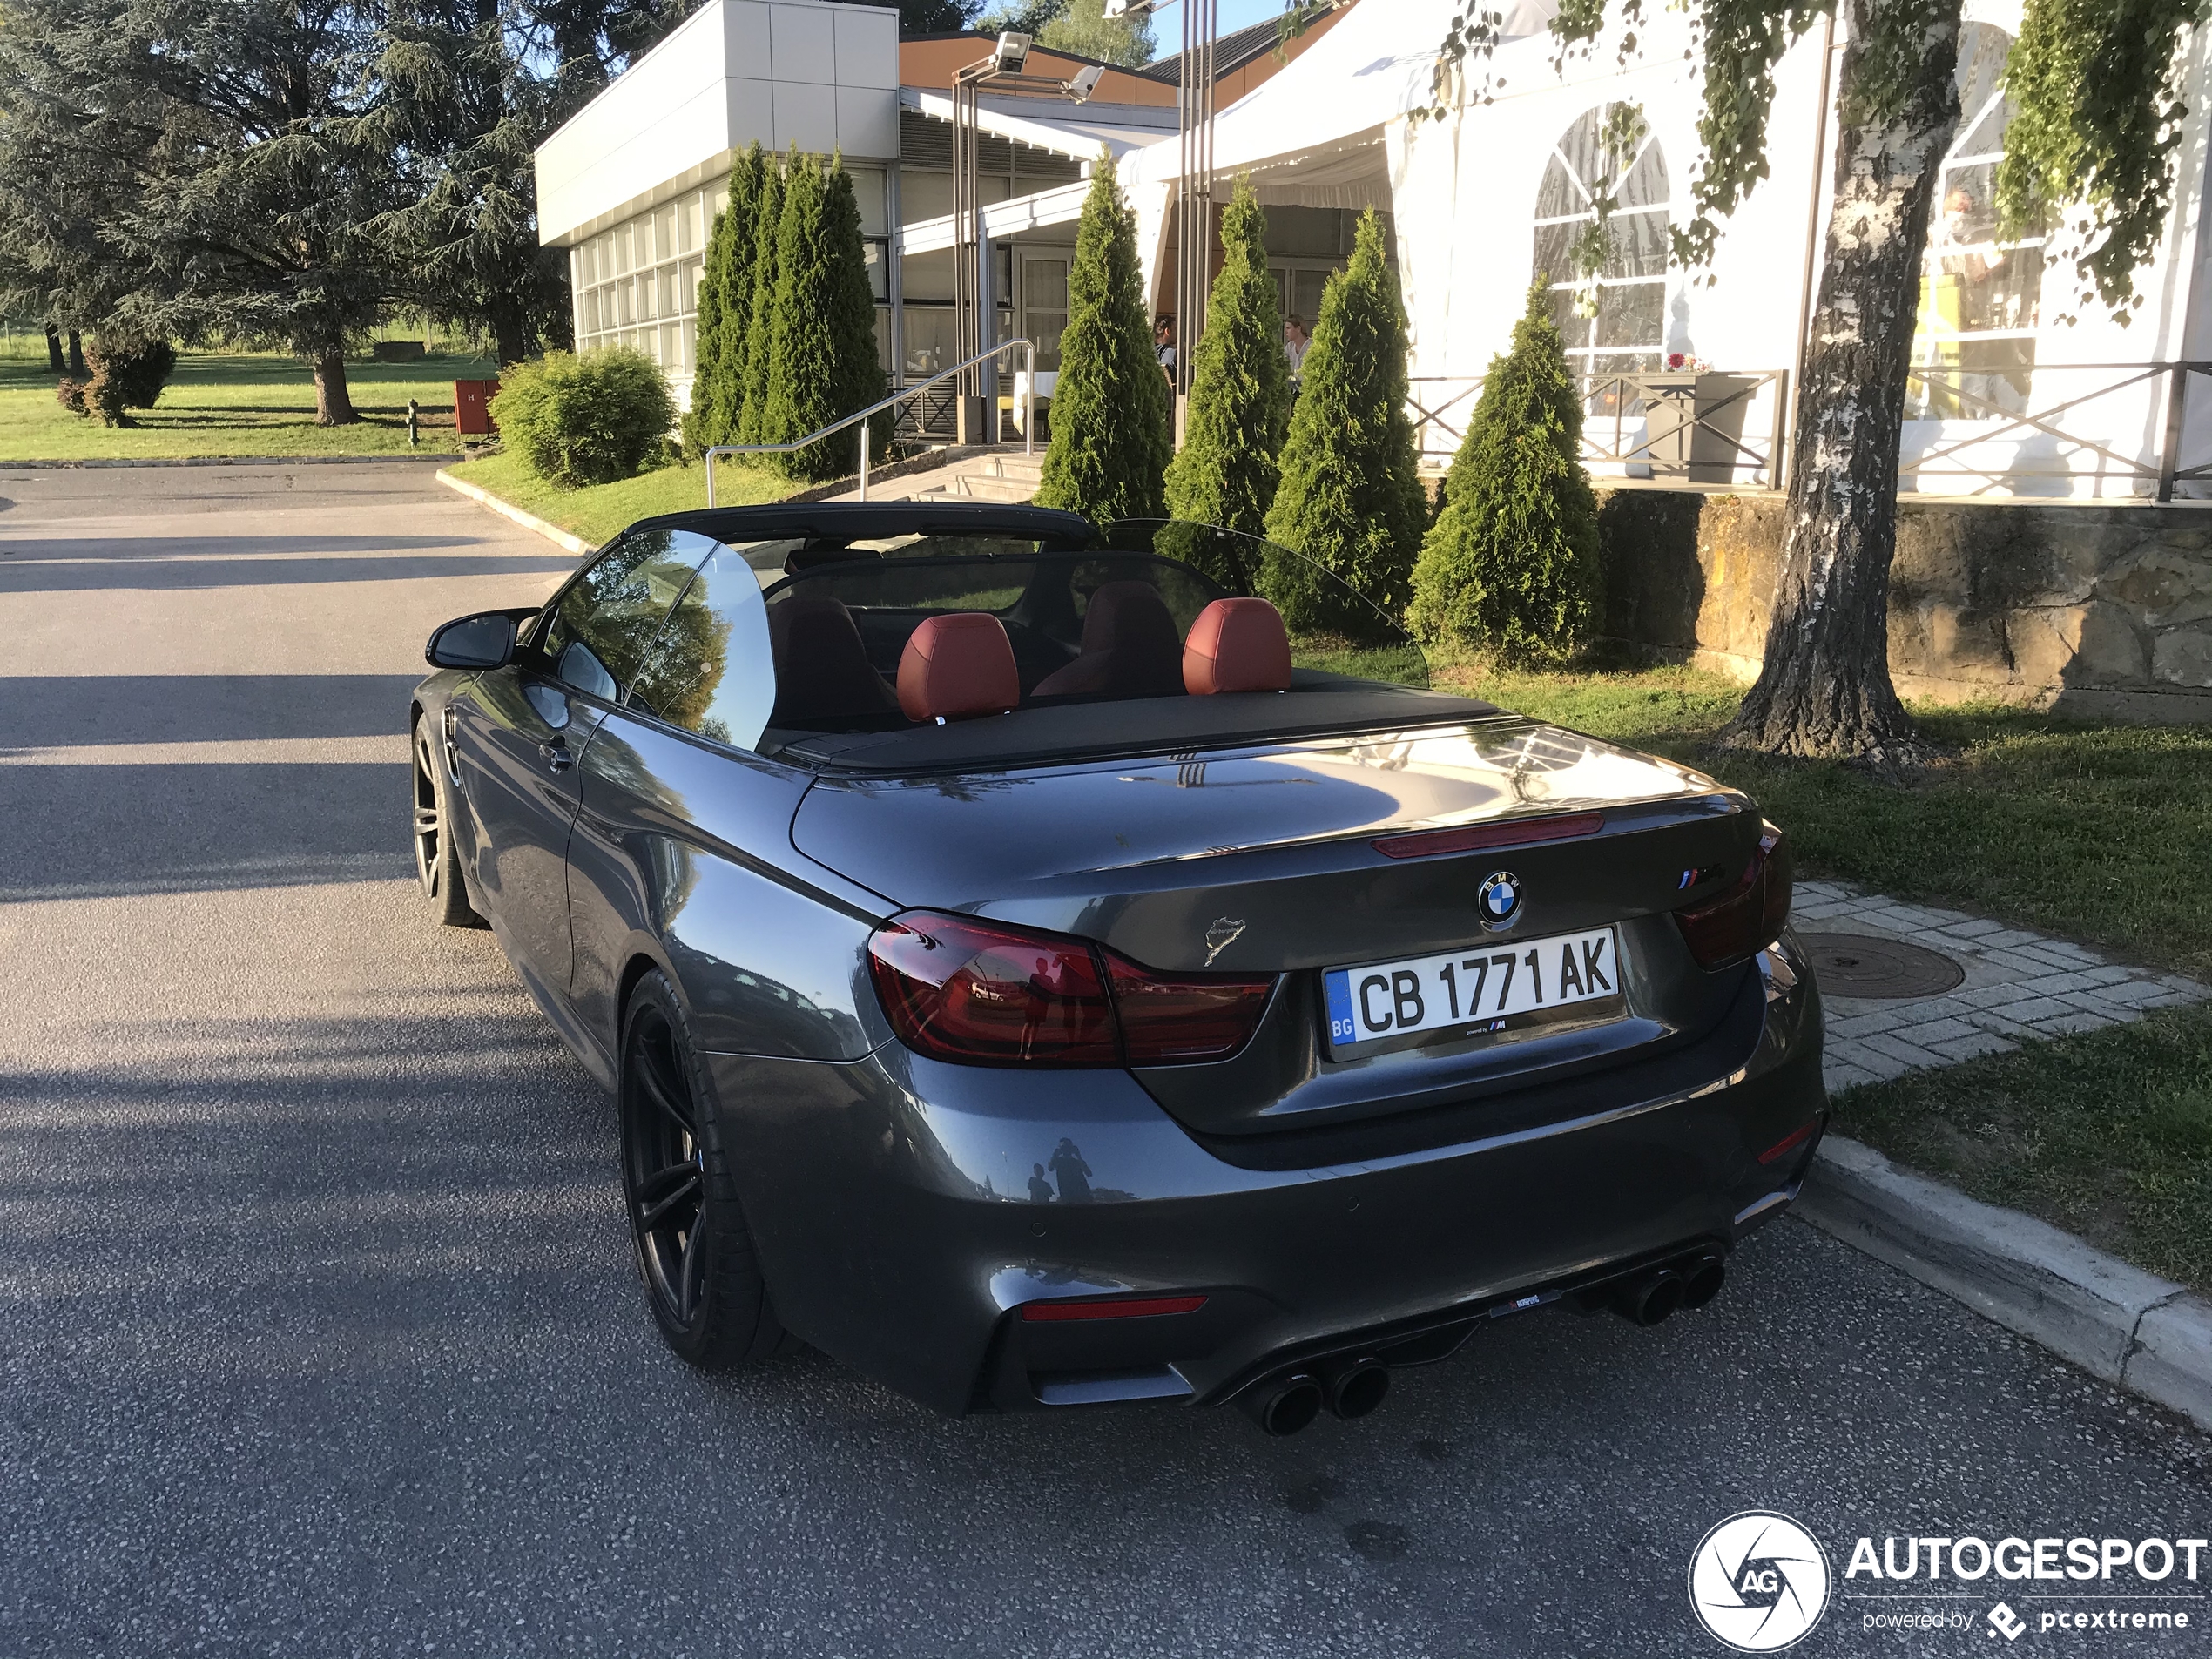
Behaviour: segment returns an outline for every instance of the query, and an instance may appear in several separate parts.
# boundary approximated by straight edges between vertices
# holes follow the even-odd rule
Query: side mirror
[[[516,643],[518,612],[497,611],[465,617],[443,624],[432,632],[425,651],[426,658],[432,666],[442,669],[484,670],[502,667],[513,659]]]

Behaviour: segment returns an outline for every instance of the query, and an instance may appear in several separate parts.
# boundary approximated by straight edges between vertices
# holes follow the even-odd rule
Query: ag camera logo
[[[1824,1548],[1811,1534],[1790,1517],[1770,1512],[1750,1511],[1731,1515],[1708,1532],[1694,1553],[1689,1573],[1689,1600],[1696,1618],[1710,1634],[1732,1649],[1747,1653],[1776,1652],[1793,1645],[1815,1629],[1828,1606],[1832,1575]]]

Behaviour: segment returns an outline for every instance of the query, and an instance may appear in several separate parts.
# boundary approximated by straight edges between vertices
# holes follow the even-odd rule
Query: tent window
[[[1668,176],[1662,150],[1648,129],[1622,153],[1605,136],[1628,116],[1617,105],[1603,105],[1585,112],[1560,137],[1543,175],[1536,204],[1533,273],[1547,283],[1569,358],[1577,368],[1590,376],[1652,372],[1660,367],[1665,327],[1665,287],[1669,225]],[[1613,205],[1606,227],[1604,256],[1595,275],[1576,275],[1573,249],[1596,221],[1600,199],[1609,197]]]

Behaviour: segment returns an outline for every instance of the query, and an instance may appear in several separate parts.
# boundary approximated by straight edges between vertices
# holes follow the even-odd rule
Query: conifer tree
[[[766,409],[779,270],[778,259],[786,170],[797,165],[796,148],[786,161],[767,163],[758,207],[749,274],[750,307],[745,327],[741,386],[738,408],[736,441],[741,443],[759,443]]]
[[[736,442],[744,393],[745,348],[752,312],[751,280],[757,240],[757,219],[768,166],[758,141],[737,158],[731,174],[725,206],[714,223],[699,279],[696,328],[696,358],[689,408],[683,422],[686,448],[696,454],[710,447]]]
[[[882,400],[887,388],[877,339],[875,296],[867,272],[867,253],[854,182],[840,153],[833,156],[826,183],[826,239],[831,260],[830,331],[833,354],[833,419]],[[839,474],[856,465],[858,434],[849,430],[830,442]],[[891,417],[887,412],[870,421],[873,455],[881,458],[891,433]]]
[[[873,316],[855,192],[840,157],[826,168],[813,156],[797,157],[786,178],[777,250],[777,270],[767,384],[759,442],[791,442],[882,395]],[[833,438],[775,459],[788,475],[817,479],[834,477],[852,469],[858,433],[849,428]]]
[[[1247,179],[1240,179],[1222,223],[1223,265],[1211,290],[1204,334],[1197,346],[1183,448],[1166,470],[1166,500],[1171,516],[1261,536],[1277,488],[1291,402],[1279,298],[1265,255],[1265,217]]]
[[[1406,411],[1407,391],[1406,320],[1397,276],[1386,260],[1381,224],[1371,208],[1359,219],[1349,266],[1331,277],[1323,297],[1283,455],[1280,483],[1266,522],[1270,538],[1332,573],[1377,609],[1394,617],[1404,607],[1426,518],[1413,428]],[[1298,561],[1275,559],[1263,570],[1263,585],[1293,630],[1369,634],[1377,624],[1365,607],[1348,604]]]
[[[1579,453],[1584,409],[1541,282],[1531,287],[1527,311],[1514,328],[1510,350],[1491,362],[1475,411],[1446,482],[1445,509],[1426,539],[1413,577],[1411,617],[1417,631],[1483,649],[1508,663],[1554,663],[1570,657],[1587,642],[1595,619],[1599,586],[1599,543],[1595,500]]]
[[[1134,215],[1123,206],[1112,158],[1102,153],[1082,208],[1069,280],[1069,315],[1061,340],[1061,361],[1050,414],[1052,433],[1035,499],[1039,504],[1077,512],[1102,524],[1121,518],[1160,516],[1164,509],[1163,477],[1171,450],[1169,385],[1154,354],[1142,289]]]

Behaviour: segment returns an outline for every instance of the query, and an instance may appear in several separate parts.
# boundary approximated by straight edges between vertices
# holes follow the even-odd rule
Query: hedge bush
[[[1597,509],[1590,482],[1579,456],[1584,409],[1542,284],[1532,286],[1525,314],[1514,326],[1509,352],[1493,359],[1466,435],[1446,482],[1444,510],[1427,536],[1413,577],[1413,624],[1426,637],[1456,640],[1511,664],[1555,664],[1576,654],[1588,640],[1596,614],[1601,577]]]
[[[557,351],[507,369],[489,410],[503,439],[536,475],[570,488],[604,483],[635,475],[648,457],[662,455],[677,415],[658,365],[644,353],[630,347],[615,347],[578,354]]]

